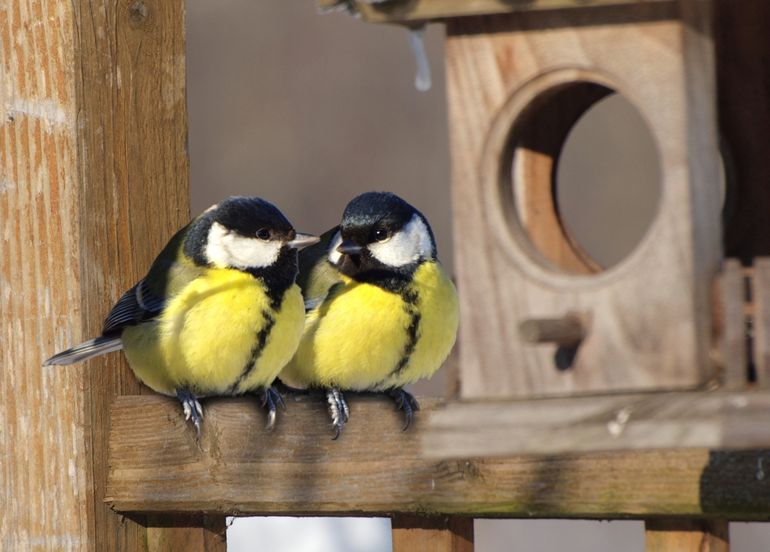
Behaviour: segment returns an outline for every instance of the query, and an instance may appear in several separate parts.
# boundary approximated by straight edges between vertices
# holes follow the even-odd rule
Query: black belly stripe
[[[405,302],[404,309],[411,317],[410,324],[407,329],[407,342],[402,353],[401,358],[394,369],[390,374],[389,377],[397,376],[401,374],[406,367],[416,347],[417,342],[419,338],[419,326],[421,319],[421,315],[417,308],[418,292],[411,290],[406,290],[401,294]]]
[[[263,351],[270,333],[275,324],[275,319],[270,311],[264,309],[262,313],[264,321],[264,327],[257,333],[256,342],[250,353],[249,359],[243,368],[241,373],[236,381],[230,388],[231,393],[236,392],[241,383],[246,380],[256,367],[256,362]]]

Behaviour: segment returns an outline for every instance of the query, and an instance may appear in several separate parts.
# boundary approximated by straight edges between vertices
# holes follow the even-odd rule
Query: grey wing
[[[149,320],[155,317],[163,310],[165,303],[164,299],[151,291],[145,279],[142,279],[122,296],[112,309],[105,321],[102,334],[107,334],[111,332]]]

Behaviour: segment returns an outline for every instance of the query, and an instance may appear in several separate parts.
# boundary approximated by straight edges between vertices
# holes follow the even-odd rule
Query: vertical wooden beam
[[[397,514],[392,520],[392,545],[393,552],[410,552],[414,551],[429,552],[473,552],[474,547],[473,518],[455,517],[448,517],[434,518],[402,514]]]
[[[226,519],[222,516],[209,516],[197,515],[190,518],[161,516],[148,516],[148,552],[185,552],[189,551],[208,552],[226,552]]]
[[[645,524],[645,543],[647,552],[729,552],[729,527],[727,521],[717,520],[712,521],[700,520],[647,520]]]
[[[756,379],[758,386],[765,388],[770,387],[770,258],[763,257],[755,259],[752,283],[752,295],[754,303],[753,350],[756,372]]]
[[[76,0],[72,2],[18,0],[0,3],[0,230],[1,386],[8,391],[0,404],[0,431],[3,441],[0,469],[6,507],[0,519],[0,548],[42,547],[52,550],[147,550],[150,543],[145,519],[121,518],[104,504],[110,403],[116,395],[142,391],[119,354],[77,366],[42,369],[42,361],[51,353],[99,333],[105,314],[124,289],[135,283],[172,233],[188,220],[188,164],[186,145],[184,6],[183,0]],[[170,551],[174,542],[188,542],[185,528],[166,535],[162,527],[149,532]],[[185,550],[210,549],[191,544]]]
[[[745,279],[740,262],[736,259],[729,259],[725,261],[720,281],[721,326],[721,352],[724,369],[722,376],[722,384],[729,389],[741,389],[746,387],[747,381],[747,356],[746,323],[744,308],[746,291]]]

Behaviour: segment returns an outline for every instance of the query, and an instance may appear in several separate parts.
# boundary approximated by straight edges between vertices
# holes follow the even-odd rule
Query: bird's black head
[[[297,234],[285,216],[271,203],[256,197],[230,197],[208,209],[192,222],[184,243],[184,251],[197,265],[221,268],[230,268],[247,272],[264,279],[269,290],[276,289],[281,293],[294,282],[297,272],[297,248],[316,242],[317,238]]]
[[[330,251],[330,261],[338,266],[342,273],[356,280],[374,283],[390,289],[400,286],[409,279],[419,264],[436,256],[435,240],[428,221],[418,210],[396,195],[385,192],[368,192],[353,199],[345,209],[340,227],[340,234]]]

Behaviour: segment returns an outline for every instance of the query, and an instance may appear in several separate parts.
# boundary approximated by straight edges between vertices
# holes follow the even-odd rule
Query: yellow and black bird
[[[255,197],[230,197],[206,210],[175,234],[153,263],[147,275],[121,297],[106,319],[101,336],[59,353],[47,360],[44,365],[67,365],[122,348],[135,375],[156,392],[177,397],[182,403],[186,419],[190,419],[200,433],[202,414],[199,397],[237,395],[255,391],[268,411],[268,428],[272,427],[281,397],[272,387],[273,380],[295,352],[303,330],[304,316],[303,298],[295,281],[298,269],[297,249],[318,241],[317,237],[297,233],[281,212],[271,203]]]
[[[426,218],[407,202],[392,193],[370,192],[354,198],[345,209],[340,226],[324,234],[318,244],[299,253],[300,273],[298,281],[302,288],[307,312],[304,332],[297,353],[278,377],[283,383],[296,389],[321,388],[325,390],[336,438],[349,418],[349,411],[343,391],[383,392],[392,397],[405,415],[404,429],[408,428],[419,403],[402,387],[419,379],[431,376],[446,359],[456,339],[459,313],[456,289],[438,261],[434,236]]]

